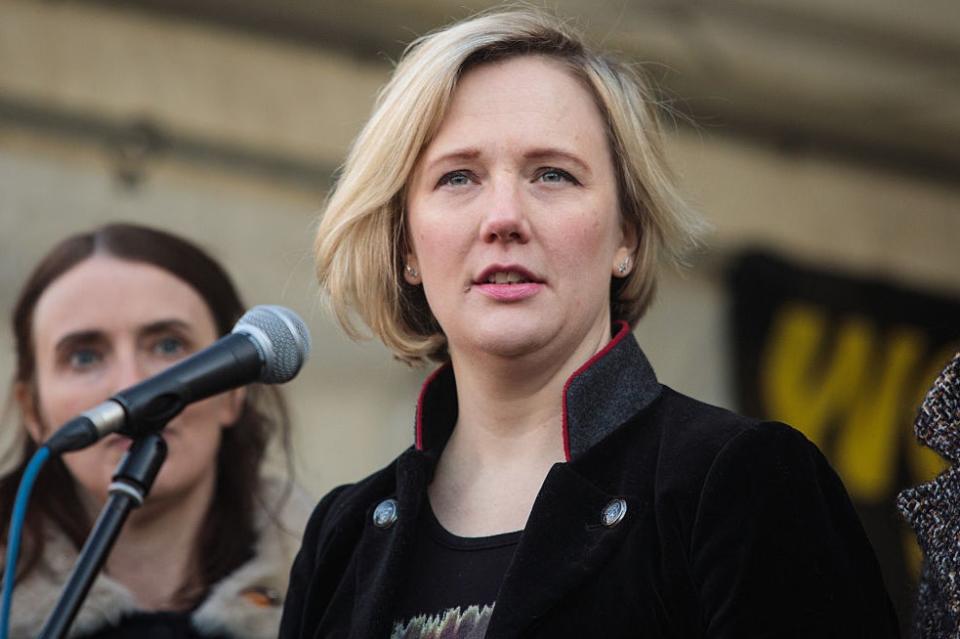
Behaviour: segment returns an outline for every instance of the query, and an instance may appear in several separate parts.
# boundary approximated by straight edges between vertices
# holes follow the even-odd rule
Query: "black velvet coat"
[[[563,436],[568,462],[554,465],[543,484],[497,598],[487,637],[719,638],[804,637],[882,638],[899,636],[896,620],[874,555],[841,482],[814,445],[786,425],[753,421],[690,399],[660,385],[628,328],[623,324],[611,344],[570,378],[564,390]],[[453,370],[444,366],[426,382],[417,408],[417,443],[386,468],[357,483],[333,490],[316,507],[294,566],[280,632],[282,639],[332,637],[389,638],[395,614],[393,606],[409,572],[419,512],[438,456],[457,418]],[[372,514],[378,503],[391,497],[399,501],[399,519],[386,529],[373,525]],[[627,514],[617,525],[604,526],[602,512],[616,497],[626,500]]]

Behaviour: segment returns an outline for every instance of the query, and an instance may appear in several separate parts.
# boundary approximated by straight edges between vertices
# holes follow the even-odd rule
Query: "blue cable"
[[[50,455],[50,450],[44,445],[36,451],[24,472],[19,485],[11,520],[7,541],[6,561],[3,578],[2,605],[0,609],[0,639],[7,639],[9,635],[9,627],[13,589],[22,530],[31,493],[37,476]]]

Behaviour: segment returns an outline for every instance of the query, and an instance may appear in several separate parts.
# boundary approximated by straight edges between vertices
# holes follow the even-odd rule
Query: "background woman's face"
[[[589,91],[558,62],[541,56],[525,56],[477,67],[463,76],[437,136],[425,150],[415,170],[407,202],[410,249],[407,261],[418,269],[430,307],[449,340],[451,353],[478,351],[510,357],[549,347],[561,354],[609,331],[609,291],[614,265],[630,254],[630,241],[621,228],[615,175],[602,118]]]
[[[151,265],[97,255],[80,263],[54,281],[39,298],[33,313],[34,354],[36,362],[34,404],[27,389],[18,389],[18,396],[32,436],[39,441],[46,438],[54,428],[116,392],[157,373],[187,355],[212,343],[217,337],[214,320],[204,301],[190,286],[164,270]],[[177,499],[201,486],[213,486],[222,425],[232,424],[238,416],[239,394],[225,394],[191,405],[163,431],[169,452],[149,499],[155,503],[164,498]],[[87,449],[65,455],[65,463],[82,488],[97,503],[104,500],[111,477],[130,440],[114,434]]]

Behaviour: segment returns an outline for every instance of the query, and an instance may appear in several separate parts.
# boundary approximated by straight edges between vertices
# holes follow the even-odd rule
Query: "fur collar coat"
[[[237,639],[268,639],[276,636],[290,568],[309,509],[304,496],[293,490],[273,518],[263,511],[257,512],[257,526],[260,532],[253,558],[214,586],[206,598],[190,615],[190,623],[199,635]],[[49,613],[53,610],[78,555],[72,543],[61,534],[48,538],[42,562],[15,588],[10,629],[11,639],[24,639],[38,636]],[[120,583],[101,573],[96,579],[70,630],[69,637],[82,637],[120,625],[124,616],[141,611],[131,593]],[[272,480],[265,484],[265,503],[277,504],[284,491],[283,482]]]

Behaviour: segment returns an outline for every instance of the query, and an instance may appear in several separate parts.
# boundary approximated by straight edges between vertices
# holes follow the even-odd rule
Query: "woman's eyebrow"
[[[559,158],[569,161],[577,165],[580,170],[590,173],[590,169],[587,163],[574,153],[555,147],[545,147],[532,149],[524,153],[524,158],[528,160],[538,160],[542,161]]]
[[[430,169],[439,164],[450,161],[465,161],[474,160],[481,156],[481,151],[473,147],[467,147],[469,148],[457,149],[442,154],[434,158],[428,158],[427,169]]]
[[[576,153],[555,147],[544,147],[528,150],[522,155],[525,160],[547,160],[557,158],[565,159],[575,164],[583,171],[590,172],[589,165],[579,157]],[[456,149],[444,153],[434,158],[428,158],[427,169],[431,169],[439,164],[451,161],[465,161],[474,160],[483,154],[479,149],[472,147]]]
[[[64,335],[57,340],[54,346],[55,352],[61,352],[67,350],[81,344],[90,344],[105,340],[103,331],[93,329],[70,332]]]
[[[138,329],[138,333],[142,335],[150,335],[167,332],[172,330],[185,331],[189,331],[191,326],[188,322],[180,319],[173,318],[160,320],[146,324]]]
[[[53,346],[56,353],[84,344],[90,344],[104,341],[107,339],[104,331],[99,329],[84,329],[70,332],[60,337]],[[184,320],[173,318],[155,321],[138,328],[137,333],[146,336],[177,330],[182,332],[190,330],[190,324]]]

